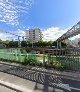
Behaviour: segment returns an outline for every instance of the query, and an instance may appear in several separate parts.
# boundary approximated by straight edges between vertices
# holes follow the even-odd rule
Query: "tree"
[[[44,41],[43,40],[39,40],[41,41],[38,41],[40,47],[44,47],[43,46]]]
[[[26,41],[22,41],[21,43],[21,47],[26,47],[27,46],[27,42]]]
[[[7,47],[9,47],[9,42],[11,41],[7,40],[6,41],[2,41],[3,44]]]
[[[9,43],[9,47],[18,47],[18,41],[10,41]]]
[[[57,41],[54,41],[52,44],[52,46],[56,46],[57,48]]]
[[[26,45],[29,47],[33,46],[31,45],[33,44],[29,41],[27,41]]]
[[[48,41],[47,44],[47,46],[52,47],[53,43],[53,41]]]

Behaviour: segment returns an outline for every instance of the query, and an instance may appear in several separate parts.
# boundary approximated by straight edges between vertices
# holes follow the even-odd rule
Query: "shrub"
[[[41,66],[42,68],[43,64],[42,62],[41,62],[37,62],[37,66]]]

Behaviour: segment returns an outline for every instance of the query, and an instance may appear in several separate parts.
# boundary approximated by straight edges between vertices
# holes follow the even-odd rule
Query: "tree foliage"
[[[46,41],[40,40],[40,41],[33,43],[32,43],[29,41],[25,42],[27,41],[21,41],[20,44],[21,42],[21,47],[32,47],[33,44],[33,47],[57,47],[57,42],[55,41]],[[19,46],[19,42],[18,41],[13,41],[5,40],[7,41],[2,41],[4,45],[5,44],[6,47],[19,47],[18,44]],[[61,41],[62,47],[66,47],[66,44],[62,42]]]

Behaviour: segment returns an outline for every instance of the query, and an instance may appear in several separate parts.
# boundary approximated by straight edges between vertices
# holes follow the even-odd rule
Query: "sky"
[[[80,21],[80,0],[0,0],[0,30],[1,30],[17,34],[22,35],[26,34],[24,32],[28,29],[36,28],[37,27],[41,29],[44,36],[43,40],[55,40],[68,30],[70,28],[78,22]],[[1,31],[0,34],[0,38],[4,40],[10,38],[14,38],[16,37],[11,37],[13,36],[8,34],[8,35]]]

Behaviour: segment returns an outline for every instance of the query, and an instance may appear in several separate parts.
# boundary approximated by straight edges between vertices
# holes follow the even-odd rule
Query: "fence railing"
[[[80,71],[80,48],[62,49],[44,49],[36,50],[32,49],[34,50],[29,50],[21,48],[9,48],[7,49],[0,49],[0,60],[6,61],[7,63],[7,61],[14,62],[23,63],[21,64],[35,65],[42,66],[48,68],[64,69],[75,70]]]
[[[50,60],[49,58],[50,62],[49,60],[50,63],[52,59],[52,62],[57,62],[62,65],[65,69],[76,70],[80,70],[80,48],[73,48],[71,49],[58,49],[52,50],[48,50],[48,56],[50,56]]]

